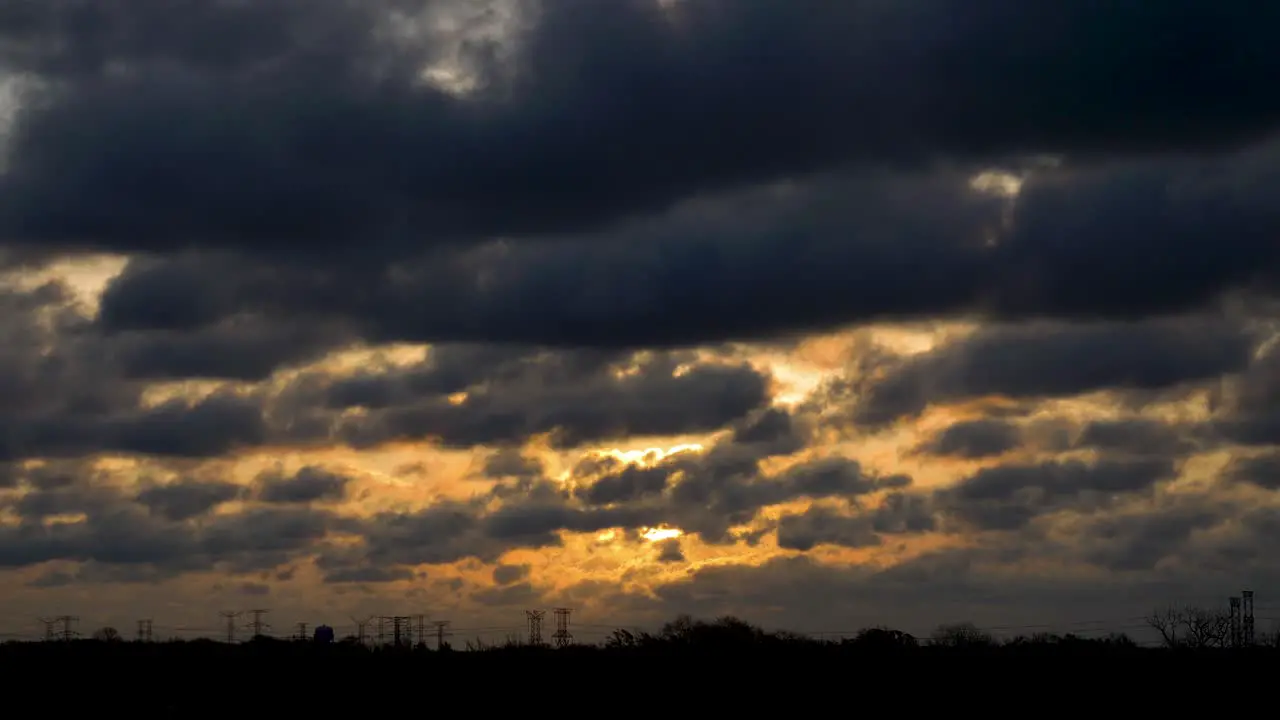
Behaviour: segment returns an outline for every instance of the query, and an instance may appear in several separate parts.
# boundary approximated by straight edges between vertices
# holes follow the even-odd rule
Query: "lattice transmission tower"
[[[412,622],[413,618],[406,616],[392,616],[387,618],[391,623],[392,627],[393,647],[398,649],[411,644]]]
[[[1243,635],[1242,604],[1241,597],[1233,596],[1229,598],[1229,643],[1232,648],[1239,648],[1243,643]]]
[[[445,647],[445,639],[448,634],[447,629],[450,623],[444,620],[433,621],[436,631],[436,638],[437,642],[436,647],[437,652]]]
[[[571,612],[570,608],[555,608],[553,612],[555,617],[555,631],[552,636],[557,648],[569,647],[572,643],[573,637],[569,629]]]
[[[369,624],[375,618],[371,617],[360,620],[352,616],[351,619],[357,630],[357,643],[363,646],[367,640],[367,629]]]
[[[528,641],[531,646],[540,646],[543,644],[541,631],[542,625],[542,621],[545,616],[545,611],[539,610],[527,610],[526,615],[528,626]]]
[[[151,619],[141,619],[137,621],[137,642],[152,642],[152,634],[153,624]]]
[[[1252,645],[1255,641],[1254,593],[1252,590],[1243,590],[1242,595],[1242,639],[1245,645]]]
[[[78,635],[74,628],[74,624],[79,621],[78,617],[67,615],[63,615],[50,619],[41,618],[41,622],[45,623],[45,637],[46,641],[58,640],[68,642],[76,638]]]
[[[243,614],[239,611],[221,611],[220,614],[226,621],[226,642],[230,644],[235,642],[236,627],[236,619]]]
[[[270,630],[270,624],[264,621],[264,616],[270,611],[267,609],[253,609],[248,612],[254,617],[248,624],[248,627],[251,631],[251,636],[254,640],[265,636],[266,631]]]

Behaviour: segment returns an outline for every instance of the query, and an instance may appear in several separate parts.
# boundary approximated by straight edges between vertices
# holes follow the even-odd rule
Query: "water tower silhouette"
[[[333,628],[326,625],[320,625],[315,628],[313,636],[315,642],[324,644],[333,643],[335,637]]]

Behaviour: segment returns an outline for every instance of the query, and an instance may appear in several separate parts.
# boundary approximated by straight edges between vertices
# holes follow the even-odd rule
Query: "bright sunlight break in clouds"
[[[424,612],[473,627],[519,625],[524,608],[570,606],[581,625],[646,626],[684,612],[806,631],[886,624],[919,634],[944,621],[1064,626],[1252,589],[1280,597],[1280,345],[1280,94],[1265,91],[1280,74],[1280,4],[1231,0],[1124,3],[960,0],[866,3],[820,0],[541,1],[135,0],[126,3],[0,0],[0,633],[30,633],[37,614],[76,613],[87,628],[154,616],[158,627],[216,630],[219,609],[268,603],[278,621]]]

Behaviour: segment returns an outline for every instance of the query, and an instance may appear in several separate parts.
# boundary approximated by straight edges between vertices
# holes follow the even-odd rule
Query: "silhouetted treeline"
[[[603,642],[562,647],[532,646],[517,640],[495,644],[457,639],[457,649],[426,647],[373,647],[346,637],[332,643],[261,638],[233,645],[211,640],[144,642],[106,639],[0,644],[0,667],[85,679],[121,676],[147,679],[149,708],[171,713],[192,698],[203,698],[204,710],[245,702],[244,708],[317,712],[430,705],[429,697],[450,698],[493,712],[518,706],[527,692],[535,709],[560,689],[581,700],[599,696],[638,710],[660,710],[651,693],[674,693],[704,709],[752,711],[759,702],[775,702],[778,692],[838,693],[847,682],[872,692],[911,683],[946,683],[979,670],[990,681],[1051,690],[1063,677],[1089,683],[1092,692],[1114,685],[1123,693],[1124,679],[1152,670],[1164,677],[1194,668],[1198,672],[1226,667],[1233,673],[1247,662],[1280,660],[1280,650],[1263,644],[1241,649],[1143,647],[1121,633],[1093,639],[1071,635],[1038,634],[1000,640],[970,624],[944,625],[925,640],[890,628],[867,628],[853,637],[825,640],[784,632],[769,632],[732,617],[703,622],[682,616],[655,632],[616,630]],[[774,687],[760,699],[751,699],[766,687]]]

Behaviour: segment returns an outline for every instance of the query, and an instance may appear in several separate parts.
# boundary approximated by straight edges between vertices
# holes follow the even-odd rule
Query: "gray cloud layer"
[[[102,319],[108,328],[200,328],[249,313],[302,329],[272,353],[261,342],[223,373],[254,375],[354,335],[368,339],[641,346],[766,336],[877,318],[978,312],[1003,316],[1125,316],[1190,309],[1233,289],[1274,287],[1277,153],[1266,141],[1280,120],[1280,101],[1258,90],[1280,67],[1270,32],[1276,11],[1254,3],[1193,0],[1112,6],[1073,1],[1032,10],[1008,0],[857,4],[688,1],[666,10],[647,0],[603,4],[553,0],[525,18],[509,52],[480,43],[470,62],[490,81],[476,96],[457,98],[420,82],[420,68],[442,52],[442,38],[396,39],[391,10],[455,11],[456,3],[300,2],[95,5],[68,1],[7,4],[3,64],[44,81],[19,114],[0,188],[0,231],[20,257],[93,248],[169,256],[140,262],[108,295]],[[1033,171],[1014,207],[968,186],[968,171],[994,164],[1027,171],[1026,156],[1065,155],[1065,166]],[[173,343],[165,366],[197,371],[211,331]],[[137,372],[167,371],[138,361]]]
[[[216,2],[212,0],[0,0],[0,81],[18,79],[20,106],[0,157],[0,261],[16,267],[100,250],[130,257],[90,318],[58,283],[0,291],[0,501],[13,522],[0,527],[0,567],[76,560],[81,579],[157,579],[196,570],[282,571],[313,556],[329,582],[369,584],[415,578],[416,566],[470,559],[496,564],[488,605],[527,601],[539,591],[531,568],[501,564],[508,549],[555,547],[561,534],[670,524],[711,545],[769,538],[798,555],[833,546],[886,549],[932,533],[970,538],[972,547],[927,556],[881,572],[828,570],[803,559],[701,571],[647,599],[611,591],[619,609],[797,606],[838,593],[843,613],[868,600],[896,609],[924,586],[956,602],[1002,586],[1043,604],[1063,587],[1008,578],[1011,565],[1043,563],[1105,571],[1116,585],[1243,577],[1280,587],[1264,549],[1273,541],[1280,363],[1272,339],[1280,237],[1280,96],[1268,89],[1280,70],[1280,6],[1240,0],[1140,2],[684,0],[665,10],[649,0],[545,0],[514,19],[511,42],[470,42],[454,57],[484,81],[472,95],[456,96],[421,80],[423,67],[457,50],[433,23],[449,13],[473,28],[503,16],[499,6],[441,0]],[[205,459],[257,448],[343,444],[360,450],[405,440],[492,451],[481,473],[499,484],[485,496],[362,520],[338,514],[352,479],[323,467],[262,475],[248,488],[189,470]],[[738,340],[779,340],[854,323],[917,318],[986,320],[976,333],[916,356],[866,355],[794,413],[771,408],[771,377],[722,353],[713,362],[682,348]],[[765,463],[820,444],[828,431],[870,434],[949,405],[969,413],[909,452],[956,462],[959,484],[939,490],[821,453],[784,472]],[[584,459],[566,487],[519,448],[536,435],[565,450],[627,437],[723,432],[713,447],[643,466]],[[400,341],[440,343],[421,364],[278,376],[341,348]],[[183,479],[121,491],[86,462],[103,453],[166,458]],[[1121,399],[1120,418],[1037,418],[1040,401],[1106,391]],[[238,380],[197,401],[151,402],[153,380]],[[1199,495],[1173,483],[1198,453],[1227,449],[1233,456]],[[1150,412],[1158,402],[1203,395],[1203,413],[1171,420]],[[977,171],[1000,170],[1022,179],[1012,197],[972,183]],[[686,562],[689,541],[667,540],[652,555],[670,568]],[[814,505],[773,519],[761,510],[798,499]],[[973,407],[1000,398],[999,417]]]
[[[5,2],[5,65],[49,81],[20,118],[0,193],[0,232],[18,239],[104,246],[123,251],[166,250],[192,243],[296,254],[299,240],[321,256],[358,244],[376,253],[454,239],[582,230],[669,204],[690,194],[866,161],[906,162],[1032,154],[1132,152],[1230,144],[1265,133],[1280,120],[1280,102],[1259,89],[1280,69],[1270,30],[1280,19],[1271,8],[1243,2],[1102,5],[1074,2],[1031,10],[1008,0],[932,0],[904,5],[693,1],[666,11],[646,0],[602,4],[575,0],[545,1],[513,57],[515,72],[484,68],[493,85],[478,98],[459,101],[417,81],[434,48],[430,37],[417,44],[393,41],[392,10],[439,8],[440,2],[303,3],[287,0],[242,5],[201,1],[107,5],[64,0],[38,4]]]

